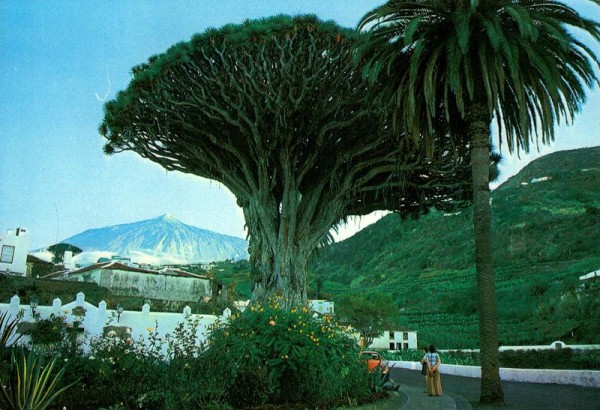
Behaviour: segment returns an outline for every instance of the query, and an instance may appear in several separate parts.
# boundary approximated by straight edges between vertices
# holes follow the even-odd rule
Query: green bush
[[[567,369],[596,370],[600,370],[600,351],[596,350],[582,351],[565,348],[563,349],[539,350],[517,351],[506,351],[500,352],[500,363],[502,367],[515,368],[556,369]]]
[[[51,314],[49,318],[36,321],[32,328],[28,332],[29,335],[33,343],[38,344],[45,344],[58,343],[62,342],[66,334],[67,326],[63,317]]]
[[[265,306],[254,305],[238,316],[232,315],[228,323],[214,328],[208,338],[208,348],[203,354],[208,361],[227,361],[228,365],[222,367],[229,383],[226,387],[230,404],[238,404],[238,394],[234,391],[240,388],[239,382],[245,383],[253,374],[259,378],[264,376],[263,371],[268,373],[269,388],[257,393],[256,402],[293,404],[298,403],[311,406],[326,405],[348,397],[363,399],[369,396],[367,368],[358,360],[359,349],[356,340],[351,337],[328,316],[315,319],[307,308],[294,308],[289,311],[280,310],[279,303],[275,300]]]
[[[236,387],[231,389],[228,395],[228,400],[230,404],[236,408],[253,407],[257,407],[262,406],[267,403],[272,392],[272,386],[269,380],[268,368],[265,366],[254,366],[243,364],[238,370],[234,385]]]
[[[81,380],[73,389],[70,395],[61,397],[63,403],[69,408],[88,408],[109,407],[116,404],[129,408],[166,409],[164,390],[172,386],[166,386],[165,379],[171,365],[166,361],[162,351],[164,341],[159,338],[155,329],[150,329],[147,343],[142,339],[134,341],[126,333],[124,337],[111,336],[114,332],[108,332],[110,335],[90,339],[90,350],[88,354],[63,350],[57,354],[68,364],[67,379],[76,377]],[[176,381],[170,380],[171,385]]]
[[[88,353],[73,345],[69,333],[64,334],[63,342],[54,344],[43,352],[65,367],[63,382],[74,385],[55,400],[61,407],[86,409],[105,408],[163,410],[206,408],[238,408],[280,406],[307,408],[328,408],[371,401],[375,397],[369,386],[369,376],[366,366],[358,359],[359,349],[356,340],[350,336],[328,316],[316,319],[306,307],[283,312],[275,302],[267,306],[252,306],[240,315],[232,315],[227,323],[217,323],[211,330],[206,342],[200,344],[195,335],[198,324],[188,318],[170,335],[160,337],[156,328],[150,328],[145,338],[132,340],[129,333],[110,329],[101,337],[91,339]]]

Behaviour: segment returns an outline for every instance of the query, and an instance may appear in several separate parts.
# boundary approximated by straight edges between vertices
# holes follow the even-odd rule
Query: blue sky
[[[219,184],[193,176],[164,170],[130,152],[108,157],[101,152],[104,142],[97,131],[103,115],[103,103],[128,84],[132,67],[165,50],[174,43],[189,40],[192,35],[208,28],[281,13],[290,14],[314,13],[325,19],[333,19],[342,25],[354,27],[362,15],[383,1],[377,0],[282,1],[278,0],[235,1],[231,0],[171,1],[45,1],[1,0],[0,5],[0,177],[0,231],[22,227],[29,228],[31,249],[46,246],[87,229],[148,219],[168,213],[186,223],[226,234],[244,237],[243,215],[230,192]],[[595,88],[574,127],[559,127],[555,145],[543,148],[542,153],[600,144],[599,118],[600,92]],[[539,155],[535,153],[520,160],[506,156],[503,168],[504,179],[513,174],[530,159]],[[589,16],[600,20],[598,9],[580,9]],[[342,231],[343,237],[356,230],[357,223]],[[364,227],[369,221],[364,220],[357,225]]]

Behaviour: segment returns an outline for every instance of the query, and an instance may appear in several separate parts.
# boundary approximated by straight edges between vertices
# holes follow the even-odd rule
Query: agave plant
[[[21,349],[14,348],[11,357],[11,367],[9,379],[6,386],[0,385],[0,390],[4,403],[9,410],[44,410],[62,393],[75,383],[59,388],[58,387],[61,379],[65,370],[64,366],[55,374],[53,374],[56,358],[54,358],[46,365],[42,367],[42,360],[33,350],[27,354]]]
[[[385,390],[396,390],[399,388],[390,378],[389,366],[378,365],[370,373],[370,386],[376,393],[381,392]]]
[[[18,327],[19,319],[17,318],[13,318],[11,319],[7,312],[3,312],[5,313],[0,314],[0,348],[8,346],[9,341],[13,344],[17,342],[23,334],[16,335],[17,325]]]

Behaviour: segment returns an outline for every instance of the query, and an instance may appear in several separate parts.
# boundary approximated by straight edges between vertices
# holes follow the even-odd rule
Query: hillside
[[[61,242],[72,244],[84,250],[93,260],[85,262],[95,262],[98,258],[99,252],[104,252],[130,258],[135,262],[153,264],[181,264],[216,261],[230,259],[234,260],[248,258],[247,243],[244,239],[221,234],[185,224],[169,215],[164,215],[156,218],[137,222],[94,229],[89,230],[65,239]],[[84,263],[81,259],[86,257],[85,253],[78,257],[77,263]]]
[[[546,343],[559,339],[569,342],[600,342],[598,287],[577,293],[578,276],[600,268],[600,248],[597,241],[600,228],[600,147],[553,153],[534,161],[495,190],[492,194],[493,227],[501,344]],[[460,347],[475,347],[477,343],[476,289],[471,218],[470,209],[455,215],[431,214],[418,220],[403,221],[396,215],[390,215],[363,230],[347,240],[333,246],[313,265],[314,275],[323,282],[323,291],[334,296],[355,289],[374,288],[390,292],[401,310],[401,324],[420,332],[420,340],[449,348]]]

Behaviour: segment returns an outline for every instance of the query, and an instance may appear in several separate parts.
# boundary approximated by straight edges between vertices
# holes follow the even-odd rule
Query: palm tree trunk
[[[474,104],[468,111],[467,119],[469,123],[469,139],[471,143],[471,156],[473,199],[473,216],[475,251],[478,292],[481,374],[481,388],[480,403],[500,403],[504,401],[504,396],[499,374],[498,329],[493,262],[491,227],[491,213],[489,184],[490,150],[490,124],[489,115],[484,104]]]

